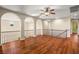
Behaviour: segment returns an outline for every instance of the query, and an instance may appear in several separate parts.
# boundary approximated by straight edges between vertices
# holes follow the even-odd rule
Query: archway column
[[[1,43],[1,14],[0,16],[0,45]]]
[[[1,40],[2,42],[1,35],[1,18],[4,13],[6,13],[6,11],[0,10],[0,53],[1,55],[3,53],[2,44],[2,43]]]
[[[34,18],[34,36],[36,36],[36,22],[37,22],[36,18]]]
[[[0,14],[0,54],[3,53],[1,44],[3,43],[1,41],[2,41],[1,36],[1,16],[3,15]]]
[[[21,20],[21,38],[23,39],[25,36],[24,25],[24,21],[26,17],[23,15],[19,15],[19,17]]]
[[[48,27],[49,33],[49,35],[52,35],[52,20],[49,20],[48,23],[49,27],[48,25],[49,29]]]
[[[1,44],[1,14],[0,16],[0,46]]]
[[[42,35],[44,35],[44,20],[42,20]]]
[[[1,40],[2,42],[1,35],[1,19],[2,15],[6,13],[6,11],[2,10],[0,10],[0,45],[2,44]]]

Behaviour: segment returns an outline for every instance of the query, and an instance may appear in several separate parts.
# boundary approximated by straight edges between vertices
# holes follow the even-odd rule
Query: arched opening
[[[49,22],[47,21],[42,22],[44,23],[43,28],[43,33],[44,35],[48,35],[49,33]]]
[[[21,31],[20,33],[21,29],[21,22],[19,18],[16,14],[8,12],[8,13],[3,14],[1,18],[1,43],[10,42],[10,41],[19,40],[17,39],[21,37]]]
[[[26,37],[34,36],[34,21],[32,17],[27,17],[25,20],[24,24],[25,36]]]
[[[43,34],[42,29],[43,31],[42,24],[42,20],[37,20],[36,23],[36,35],[42,35]]]

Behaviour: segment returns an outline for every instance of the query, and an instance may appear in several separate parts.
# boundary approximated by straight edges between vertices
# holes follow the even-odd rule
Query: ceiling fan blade
[[[54,14],[56,13],[52,13],[50,14]]]
[[[52,11],[54,11],[54,9],[49,10]]]

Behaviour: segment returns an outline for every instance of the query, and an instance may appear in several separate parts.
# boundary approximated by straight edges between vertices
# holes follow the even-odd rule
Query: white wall
[[[26,28],[23,30],[34,30],[34,23],[32,22],[27,23],[29,22],[25,22],[24,28]]]
[[[20,23],[21,22],[16,21],[12,21],[13,22],[14,26],[10,26],[10,23],[11,21],[3,20],[1,22],[1,30],[2,34],[1,32],[1,37],[2,41],[1,39],[2,43],[6,42],[15,41],[13,40],[18,40],[19,37],[21,37],[20,28],[21,30]],[[20,31],[18,32],[6,32],[8,31]],[[4,33],[3,34],[3,32],[4,32]]]
[[[70,18],[61,18],[63,19],[59,19],[53,20],[52,25],[52,29],[62,30],[66,30],[67,29],[68,30],[67,35],[67,37],[70,37]]]
[[[16,30],[20,31],[21,29],[20,25],[21,25],[20,21],[13,21],[1,20],[1,29],[2,33],[4,31],[18,31]],[[14,24],[14,26],[10,26],[10,24]]]
[[[2,16],[1,21],[1,43],[8,42],[16,40],[18,40],[19,37],[21,37],[21,31],[20,33],[21,29],[21,23],[19,18],[16,14],[10,13],[6,13]],[[9,26],[12,24],[14,24],[14,26]],[[18,32],[12,32],[13,31],[20,31]],[[7,32],[8,31],[9,31],[11,32]]]
[[[66,18],[57,19],[53,20],[49,22],[50,21],[44,21],[44,29],[52,29],[57,30],[68,30],[67,33],[67,37],[70,37],[70,26],[71,28],[70,22],[70,18],[68,17],[64,17]],[[58,34],[64,32],[62,31],[53,31],[52,33],[52,31],[49,33],[49,31],[45,31],[45,30],[44,31],[45,34],[51,34],[55,36],[58,35]],[[66,37],[66,33],[64,33],[63,36],[65,35]]]
[[[25,32],[25,36],[27,37],[35,35],[34,34],[34,23],[32,22],[25,22],[24,25],[25,30],[24,28]],[[26,31],[27,30],[29,31]]]
[[[36,35],[42,35],[43,34],[42,29],[42,21],[41,20],[37,20],[36,23]]]
[[[1,31],[12,31],[21,30],[21,22],[19,21],[21,21],[17,15],[13,13],[8,13],[10,12],[3,14],[1,18]],[[10,26],[10,24],[14,24],[14,26]]]
[[[44,29],[43,32],[44,35],[49,35],[49,29],[48,31],[49,27],[49,22],[47,21],[42,22],[44,23],[43,28]]]
[[[25,31],[25,35],[26,37],[33,36],[34,36],[34,19],[32,17],[28,17],[25,19],[24,28],[25,26],[24,30],[33,30],[31,31]],[[38,30],[41,29],[42,29],[42,21],[38,19],[36,21],[36,35],[42,35],[42,30]]]
[[[44,21],[44,29],[48,29],[49,28],[49,24],[48,21]]]
[[[32,17],[26,17],[24,24],[24,30],[28,30],[29,31],[25,31],[25,37],[33,36],[34,34],[34,21]]]

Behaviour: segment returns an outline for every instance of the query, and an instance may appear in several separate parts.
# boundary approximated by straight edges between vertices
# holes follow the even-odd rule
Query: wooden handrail
[[[66,30],[61,33],[55,36],[56,37],[58,37],[63,34],[66,33],[66,37],[65,37],[67,40],[67,30]]]
[[[52,29],[39,29],[42,30],[46,30],[57,31],[64,31],[66,30],[62,30]]]
[[[58,36],[59,36],[64,33],[68,31],[66,29],[65,31],[57,35]]]
[[[63,30],[51,29],[51,31],[66,31],[64,30]]]

